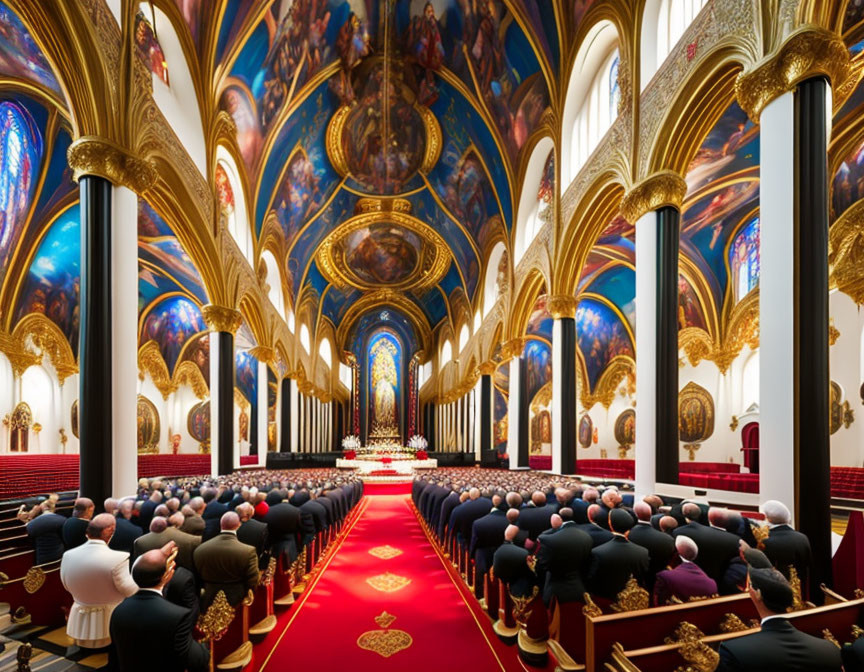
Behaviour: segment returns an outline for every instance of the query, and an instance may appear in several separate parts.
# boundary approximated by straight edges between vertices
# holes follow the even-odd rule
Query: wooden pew
[[[276,559],[271,557],[267,568],[261,574],[255,593],[254,600],[250,606],[250,612],[249,619],[252,624],[249,630],[249,634],[255,636],[267,634],[273,630],[278,622],[274,612],[274,579],[277,563]]]
[[[586,668],[590,671],[603,669],[603,664],[610,658],[614,642],[619,642],[625,650],[641,649],[654,646],[673,634],[677,626],[684,621],[692,624],[707,635],[720,634],[727,614],[735,614],[743,621],[756,618],[757,613],[748,593],[627,612],[585,616],[586,638]]]
[[[9,603],[11,613],[28,614],[33,625],[52,627],[59,627],[63,625],[72,603],[72,597],[64,588],[60,579],[60,560],[40,565],[30,565],[34,553],[28,552],[11,561],[4,563],[4,571],[0,571],[0,601]]]
[[[228,603],[225,593],[220,590],[206,612],[199,616],[197,627],[201,635],[200,641],[208,642],[210,649],[210,670],[251,670],[253,659],[253,646],[249,639],[250,606],[254,603],[254,593],[250,590],[247,596],[239,604],[232,606]]]
[[[693,638],[680,630],[672,636],[675,641],[661,645],[630,649],[618,642],[614,642],[609,660],[603,669],[615,672],[664,672],[675,669],[685,663],[703,662],[707,659],[705,645],[716,651],[723,642],[760,631],[757,627]],[[816,637],[824,638],[841,644],[855,640],[854,629],[864,616],[864,598],[798,611],[788,615],[790,622],[801,631]]]
[[[294,603],[294,570],[293,566],[287,564],[284,553],[280,553],[277,560],[277,565],[274,576],[274,604],[280,606],[288,606]]]

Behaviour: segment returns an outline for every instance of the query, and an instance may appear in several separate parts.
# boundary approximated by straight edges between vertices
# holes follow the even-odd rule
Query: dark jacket
[[[443,501],[441,507],[437,529],[437,533],[440,540],[444,542],[445,533],[447,532],[451,514],[454,508],[459,505],[459,494],[452,490]]]
[[[134,551],[134,541],[143,534],[139,526],[122,516],[116,516],[116,528],[114,534],[109,543],[109,548],[129,553],[131,558]]]
[[[505,584],[513,596],[522,597],[530,595],[533,589],[537,585],[536,576],[527,563],[528,551],[510,542],[505,541],[495,552],[493,559],[494,575]]]
[[[841,654],[838,648],[828,641],[800,632],[785,618],[773,618],[763,624],[760,632],[726,641],[719,646],[720,662],[716,672],[763,672],[767,670],[774,670],[786,672],[839,672],[841,668]]]
[[[81,545],[87,541],[86,534],[86,530],[90,521],[82,518],[71,517],[63,522],[62,533],[63,544],[67,550]]]
[[[494,553],[504,540],[504,531],[509,524],[503,511],[496,509],[473,522],[471,540],[469,548],[470,555],[475,559],[477,576],[487,573],[492,566]]]
[[[191,611],[193,623],[197,621],[200,610],[200,596],[195,577],[192,572],[183,567],[177,566],[173,577],[163,590],[163,594],[166,599],[172,603]]]
[[[739,555],[739,537],[723,530],[692,522],[673,530],[674,536],[683,535],[690,537],[697,544],[699,552],[695,562],[704,570],[706,574],[717,582],[719,588],[723,593],[733,592],[733,586],[724,590],[724,576],[729,563]]]
[[[491,510],[492,506],[491,499],[484,497],[479,497],[474,500],[468,500],[456,509],[461,510],[461,514],[458,520],[457,532],[459,533],[463,545],[468,546],[470,543],[474,521],[486,515]]]
[[[112,655],[115,663],[111,668],[131,672],[149,672],[154,669],[154,661],[158,661],[157,667],[163,672],[206,672],[209,664],[209,652],[205,646],[194,641],[192,635],[195,622],[191,611],[173,604],[153,591],[142,590],[120,603],[112,613],[110,624],[110,634],[112,641]]]
[[[54,513],[44,512],[29,522],[26,527],[27,533],[32,540],[35,551],[35,564],[38,565],[58,560],[62,557],[64,551],[63,530],[66,520],[64,516]]]
[[[285,501],[270,508],[264,520],[269,529],[269,536],[273,554],[278,558],[278,554],[285,554],[289,564],[294,562],[298,556],[298,552],[301,530],[301,514],[299,509]]]
[[[617,599],[617,595],[625,588],[628,581],[631,576],[641,581],[648,570],[649,564],[649,558],[648,551],[642,547],[630,542],[625,537],[615,535],[613,539],[593,549],[588,577],[588,589],[591,594],[600,596],[613,601]]]
[[[310,499],[299,507],[301,514],[308,515],[312,522],[313,526],[312,534],[316,534],[327,528],[327,511],[324,505],[319,503],[317,499]]]
[[[574,523],[566,522],[555,532],[542,534],[539,539],[540,545],[537,555],[536,573],[545,575],[545,584],[543,588],[543,598],[548,607],[553,596],[561,603],[581,601],[586,590],[584,580],[590,565],[593,543],[591,537]]]
[[[144,501],[139,512],[137,523],[143,532],[148,532],[155,510],[158,506],[157,503],[149,499]]]
[[[243,543],[255,548],[259,561],[259,568],[263,569],[267,567],[270,556],[268,526],[264,523],[253,519],[249,519],[241,524],[237,531],[237,537]]]
[[[673,597],[682,602],[686,602],[693,597],[710,597],[717,593],[717,583],[712,579],[697,565],[691,562],[685,562],[674,569],[661,571],[656,576],[653,593],[654,602],[655,606],[663,606],[672,602]]]
[[[254,590],[257,586],[259,578],[258,559],[254,547],[244,544],[233,534],[225,532],[202,544],[195,550],[194,559],[197,572],[204,584],[204,593],[201,607],[206,610],[219,591],[224,591],[229,604],[236,605],[243,600],[249,590]]]
[[[202,540],[206,541],[214,537],[220,533],[220,522],[221,518],[229,509],[227,504],[218,501],[214,499],[207,504],[202,514],[205,524],[205,529]]]
[[[528,532],[530,539],[535,540],[543,532],[551,528],[551,517],[555,510],[554,506],[548,505],[541,507],[527,506],[520,510],[517,522],[519,528]]]
[[[762,543],[766,555],[777,569],[788,579],[790,575],[789,567],[794,567],[801,582],[802,589],[805,599],[808,595],[809,575],[813,563],[810,543],[808,537],[786,525],[780,525],[770,529],[768,537]]]
[[[599,526],[589,522],[590,523],[579,524],[576,527],[586,533],[591,537],[594,547],[597,547],[611,540],[614,536],[611,532]]]
[[[629,531],[628,540],[648,550],[650,562],[648,580],[649,588],[653,587],[653,577],[658,573],[665,570],[670,561],[674,558],[676,551],[673,536],[653,528],[649,523],[638,523]]]

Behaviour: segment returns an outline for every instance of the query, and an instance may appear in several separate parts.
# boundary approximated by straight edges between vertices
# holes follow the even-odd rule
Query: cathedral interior
[[[109,653],[76,645],[69,615],[74,592],[60,580],[60,557],[42,563],[19,510],[55,499],[57,512],[70,517],[75,499],[139,501],[162,487],[183,505],[211,487],[241,492],[262,521],[254,493],[347,487],[363,491],[328,528],[296,539],[297,556],[263,564],[256,602],[229,605],[234,625],[199,620],[196,638],[209,646],[210,669],[274,670],[300,662],[315,636],[314,606],[365,625],[333,649],[358,669],[551,670],[714,670],[726,639],[754,629],[749,597],[724,593],[670,607],[643,600],[634,581],[617,600],[586,597],[533,609],[476,557],[470,529],[453,537],[425,484],[462,492],[558,493],[619,492],[635,521],[642,498],[679,513],[691,502],[732,513],[767,535],[778,500],[813,551],[806,582],[797,584],[795,627],[850,649],[864,627],[864,254],[864,0],[0,0],[0,669],[80,670],[110,668]],[[398,547],[417,575],[366,597],[339,592],[361,572],[349,549],[366,538]],[[465,614],[429,617],[453,651],[437,650],[408,605],[426,601],[420,568],[428,564]],[[415,590],[403,607],[380,602]]]

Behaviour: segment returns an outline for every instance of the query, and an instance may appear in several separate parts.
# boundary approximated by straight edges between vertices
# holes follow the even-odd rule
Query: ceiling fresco
[[[472,306],[479,283],[484,253],[497,237],[506,234],[513,222],[515,181],[524,146],[550,102],[544,70],[556,70],[559,60],[558,30],[550,3],[525,0],[510,8],[499,0],[284,0],[268,3],[228,3],[221,14],[214,57],[221,80],[220,106],[234,118],[239,151],[252,188],[254,232],[280,232],[287,251],[287,283],[294,303],[313,295],[320,302],[321,314],[338,328],[348,305],[365,292],[380,288],[399,289],[422,310],[428,331],[454,312],[450,303],[457,285]],[[193,0],[177,1],[192,30],[202,22],[202,6]],[[342,235],[333,233],[362,215],[365,223]],[[398,221],[389,215],[394,209],[404,216]]]

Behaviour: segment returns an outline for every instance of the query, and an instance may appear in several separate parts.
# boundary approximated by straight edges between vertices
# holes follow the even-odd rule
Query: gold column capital
[[[833,88],[838,89],[851,73],[849,52],[841,38],[834,33],[816,26],[806,25],[794,32],[771,54],[749,71],[740,73],[735,84],[736,100],[754,123],[758,123],[762,112],[768,104],[785,93],[793,90],[800,82],[815,76],[827,76]]]
[[[502,356],[507,360],[520,356],[524,348],[526,339],[523,337],[522,337],[509,340],[502,345]]]
[[[496,372],[497,367],[496,363],[492,361],[482,362],[478,367],[478,371],[480,375],[492,375]]]
[[[547,300],[547,308],[553,319],[572,318],[575,316],[577,302],[575,297],[570,295],[562,295],[550,296]]]
[[[276,361],[276,353],[273,347],[262,345],[257,345],[249,350],[249,353],[256,358],[260,362],[265,363],[271,363]]]
[[[83,176],[94,175],[104,178],[116,185],[125,186],[139,195],[154,185],[157,178],[157,171],[151,161],[137,156],[112,141],[103,138],[91,136],[82,136],[71,144],[67,150],[67,161],[73,172],[73,177],[76,182]]]
[[[212,332],[227,332],[234,335],[242,323],[242,314],[235,309],[213,304],[206,304],[202,310],[202,314],[206,323]]]
[[[621,215],[630,223],[634,225],[645,214],[665,206],[671,206],[680,209],[687,191],[687,186],[683,177],[674,171],[664,170],[653,174],[634,185],[625,195],[620,206]]]

